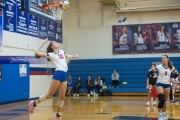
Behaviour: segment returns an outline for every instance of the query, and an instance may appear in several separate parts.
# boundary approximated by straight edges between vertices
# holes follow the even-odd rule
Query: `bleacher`
[[[80,76],[83,82],[83,86],[80,90],[81,93],[86,93],[87,91],[85,87],[85,83],[88,76],[89,75],[91,75],[93,80],[95,80],[97,76],[97,75],[101,75],[106,80],[105,84],[108,88],[112,85],[111,82],[112,82],[111,77],[112,73],[115,68],[118,72],[120,76],[120,81],[119,88],[111,88],[112,93],[147,93],[146,84],[147,77],[147,73],[149,69],[152,62],[160,62],[161,58],[159,57],[157,58],[125,58],[105,59],[96,59],[76,60],[71,60],[69,64],[68,65],[69,69],[67,74],[72,75],[73,80],[77,80],[77,77]],[[169,59],[173,62],[173,63],[177,70],[180,71],[180,57],[173,57]],[[127,85],[122,83],[127,82]]]

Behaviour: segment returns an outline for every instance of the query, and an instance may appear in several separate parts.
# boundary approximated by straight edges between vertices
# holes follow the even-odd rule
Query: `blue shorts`
[[[61,71],[55,71],[53,77],[52,78],[53,80],[57,80],[61,82],[63,82],[67,81],[67,72]]]
[[[156,87],[163,87],[164,89],[169,88],[172,86],[170,84],[166,84],[158,83],[157,82]]]

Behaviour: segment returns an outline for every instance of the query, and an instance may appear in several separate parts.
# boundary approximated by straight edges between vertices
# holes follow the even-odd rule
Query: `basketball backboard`
[[[41,18],[48,19],[46,20],[52,21],[56,21],[56,20],[53,16],[53,14],[49,8],[45,8],[47,9],[44,11],[42,11],[42,4],[47,4],[51,2],[57,2],[60,0],[25,0],[25,11],[29,13],[30,14],[32,14]]]

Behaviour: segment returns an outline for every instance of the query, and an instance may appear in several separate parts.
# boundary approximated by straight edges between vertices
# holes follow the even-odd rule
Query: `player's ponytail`
[[[47,48],[47,51],[45,52],[49,53],[50,52],[54,52],[52,48],[51,49],[52,43],[51,41]],[[49,60],[51,59],[47,58],[48,61],[51,61]]]
[[[170,61],[168,56],[166,55],[162,55],[165,56],[166,56],[168,60],[168,65],[169,69],[173,70],[171,69],[173,69],[173,65],[171,61]]]
[[[168,62],[168,67],[172,70],[173,69],[173,65],[171,61],[169,59]]]

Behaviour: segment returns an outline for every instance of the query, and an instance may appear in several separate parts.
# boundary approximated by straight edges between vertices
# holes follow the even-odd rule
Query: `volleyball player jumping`
[[[64,52],[64,51],[59,49],[59,47],[58,43],[54,41],[50,42],[50,43],[47,48],[47,53],[44,53],[40,52],[41,49],[48,40],[49,39],[45,39],[39,47],[35,52],[36,57],[37,56],[44,57],[48,59],[48,61],[50,61],[54,63],[56,68],[54,74],[52,78],[51,84],[49,90],[46,94],[42,95],[35,101],[30,101],[29,104],[29,111],[31,114],[33,113],[36,106],[41,102],[46,101],[46,100],[51,98],[54,94],[58,87],[59,95],[57,105],[57,112],[55,116],[54,115],[54,120],[59,120],[61,117],[62,108],[64,104],[64,100],[67,86],[67,69],[68,71],[67,63],[67,59],[73,58],[77,58],[79,56],[77,55],[69,55]]]

